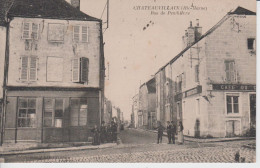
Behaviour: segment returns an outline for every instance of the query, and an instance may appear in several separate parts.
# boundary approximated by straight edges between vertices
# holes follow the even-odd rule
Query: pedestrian
[[[112,121],[111,124],[112,137],[112,141],[115,142],[117,141],[117,124],[116,123]]]
[[[102,121],[100,131],[100,142],[103,143],[106,141],[106,136],[107,138],[106,133],[106,128],[105,123],[106,122]]]
[[[108,143],[112,142],[112,131],[110,122],[107,126],[107,142],[110,142]]]
[[[162,138],[164,129],[166,129],[162,126],[161,122],[158,122],[158,127],[156,128],[158,132],[157,143],[157,144],[162,143]]]
[[[93,129],[91,131],[93,134],[93,140],[92,144],[95,145],[100,145],[100,132],[96,124]]]
[[[183,126],[182,121],[179,121],[178,128],[178,142],[179,144],[183,144],[184,142],[183,131],[184,127]]]
[[[165,129],[167,129],[168,143],[169,144],[171,144],[171,138],[172,140],[171,135],[171,128],[172,130],[170,121],[167,121],[167,128]]]
[[[175,144],[175,137],[176,131],[176,127],[173,121],[171,121],[171,133],[172,143]]]

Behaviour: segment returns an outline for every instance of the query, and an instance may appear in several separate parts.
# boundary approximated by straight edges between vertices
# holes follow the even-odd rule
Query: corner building
[[[85,14],[79,10],[79,7],[74,6],[63,0],[35,0],[31,1],[23,0],[14,0],[7,14],[8,21],[7,28],[7,40],[8,65],[6,65],[8,71],[6,89],[7,94],[6,98],[7,102],[4,121],[4,143],[9,142],[36,142],[40,143],[53,142],[62,142],[85,141],[91,136],[90,130],[95,124],[99,126],[103,118],[104,82],[104,59],[102,29],[102,21]],[[73,3],[80,5],[79,0],[78,3]]]
[[[240,7],[224,16],[220,21],[204,34],[201,33],[202,29],[199,24],[198,20],[194,27],[191,22],[183,37],[184,49],[166,65],[157,72],[157,76],[167,71],[173,84],[167,89],[169,83],[165,83],[166,90],[172,90],[173,95],[172,114],[168,111],[161,107],[158,114],[163,122],[169,117],[176,121],[183,121],[185,135],[199,137],[227,137],[247,135],[250,130],[255,130],[256,120],[256,48],[256,13]],[[157,89],[157,101],[162,99],[160,95],[166,94]],[[157,88],[160,88],[161,82],[158,82]],[[157,109],[162,105],[160,101]]]

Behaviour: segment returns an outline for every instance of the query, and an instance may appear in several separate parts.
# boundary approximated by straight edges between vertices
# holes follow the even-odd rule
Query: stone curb
[[[221,142],[235,141],[248,140],[253,140],[257,138],[253,137],[242,137],[228,138],[210,139],[200,139],[192,137],[187,136],[183,136],[187,138],[184,140],[190,142],[205,143]],[[156,133],[158,132],[153,130],[137,129],[138,130],[146,131],[154,133]],[[163,136],[167,136],[167,132],[166,134],[164,131]]]
[[[24,149],[26,150],[20,151],[12,151],[0,153],[0,156],[11,155],[24,154],[41,153],[52,152],[69,151],[84,150],[88,149],[89,150],[91,150],[101,149],[110,148],[118,145],[116,144],[112,143],[114,144],[109,144],[97,146],[88,146],[74,147],[60,148],[44,149],[28,150]]]

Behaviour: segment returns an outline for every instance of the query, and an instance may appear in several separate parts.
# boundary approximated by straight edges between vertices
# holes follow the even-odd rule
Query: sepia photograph
[[[248,163],[256,163],[256,125],[257,118],[256,97],[257,61],[256,57],[257,5],[256,0],[100,0],[0,0],[0,167],[6,168],[4,163],[240,163],[244,165]]]

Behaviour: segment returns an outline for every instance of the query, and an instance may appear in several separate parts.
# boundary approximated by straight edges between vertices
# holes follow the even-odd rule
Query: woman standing
[[[179,121],[178,128],[178,142],[179,144],[183,144],[184,143],[183,130],[184,129],[183,126],[182,121]]]

